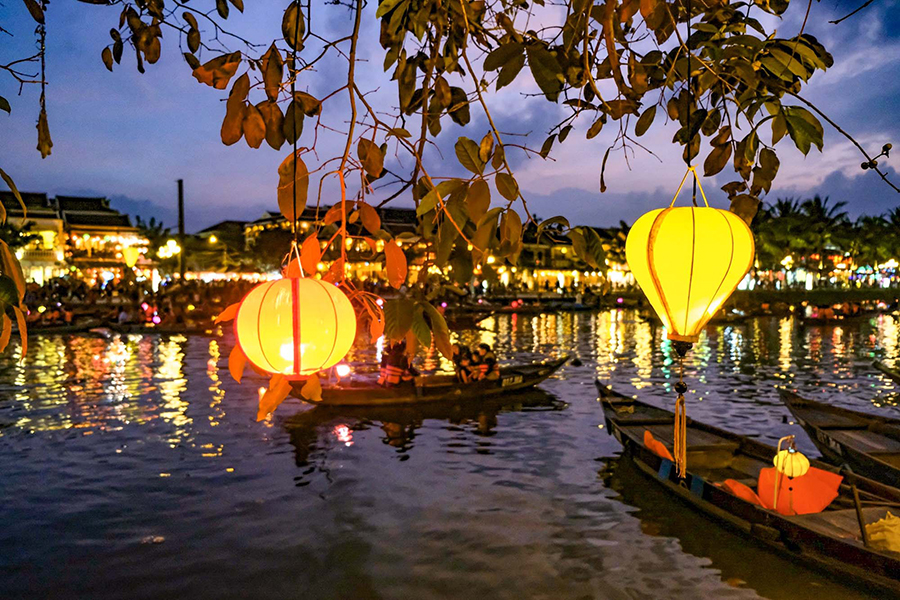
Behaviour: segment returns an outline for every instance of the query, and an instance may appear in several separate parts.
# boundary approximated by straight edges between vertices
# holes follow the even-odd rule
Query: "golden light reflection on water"
[[[780,319],[778,327],[779,345],[779,366],[783,372],[787,372],[791,369],[792,363],[793,337],[793,329],[794,319],[790,317]]]

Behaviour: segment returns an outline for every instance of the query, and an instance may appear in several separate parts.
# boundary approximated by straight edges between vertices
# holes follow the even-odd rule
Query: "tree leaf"
[[[484,60],[483,67],[484,71],[493,71],[499,69],[507,64],[513,59],[522,56],[524,61],[524,48],[523,44],[515,42],[510,42],[499,46],[490,53]]]
[[[301,108],[296,101],[292,101],[289,105],[284,117],[282,132],[286,142],[292,144],[301,137],[303,128],[304,114]]]
[[[303,270],[303,274],[307,277],[312,277],[317,273],[318,265],[321,260],[322,254],[321,247],[317,236],[314,232],[306,238],[303,242],[300,249],[300,262]]]
[[[244,8],[243,4],[243,0],[230,0],[231,4],[235,6],[235,7],[239,12],[243,12]]]
[[[225,89],[240,65],[241,57],[241,52],[235,52],[230,54],[224,54],[205,63],[198,68],[194,69],[193,75],[200,83],[204,83],[218,89]]]
[[[476,174],[480,174],[483,172],[484,164],[479,155],[479,145],[469,138],[463,137],[459,137],[455,145],[455,152],[460,164],[470,171]]]
[[[446,321],[441,313],[433,306],[429,303],[423,301],[418,303],[424,310],[429,319],[434,343],[439,352],[448,360],[452,360],[452,348],[449,331]]]
[[[518,185],[515,179],[509,173],[501,172],[496,175],[495,184],[500,194],[509,201],[513,201],[518,197],[519,191]]]
[[[195,17],[189,12],[186,11],[182,13],[182,17],[188,24],[192,29],[199,29],[198,23]]]
[[[107,69],[112,73],[113,67],[113,58],[111,49],[109,47],[105,47],[102,51],[101,56],[103,62]],[[7,102],[6,107],[6,111],[9,112],[9,106]],[[3,101],[5,102],[5,98]]]
[[[387,241],[384,248],[386,267],[386,272],[389,284],[396,289],[400,289],[407,277],[407,262],[406,257],[401,248],[392,241]]]
[[[322,398],[322,389],[320,380],[317,374],[312,374],[306,381],[300,391],[302,397],[309,401],[316,402],[321,402]]]
[[[415,310],[415,306],[411,300],[404,298],[396,298],[394,299],[386,300],[383,307],[384,313],[384,335],[390,340],[399,340],[404,337],[411,327]]]
[[[411,328],[416,337],[423,348],[430,348],[432,341],[432,333],[425,319],[423,306],[419,305],[416,308],[411,326]]]
[[[274,411],[288,396],[292,388],[291,382],[280,374],[276,374],[271,377],[270,383],[266,391],[260,398],[257,417],[257,421],[263,420],[266,416]]]
[[[245,107],[242,125],[243,134],[248,145],[252,148],[259,148],[266,136],[267,128],[263,117],[259,110],[251,104]]]
[[[241,139],[243,132],[242,127],[245,111],[245,106],[242,101],[234,102],[229,101],[226,105],[226,114],[223,120],[220,134],[222,142],[226,145],[232,145]]]
[[[201,42],[201,37],[200,32],[196,29],[190,29],[187,35],[187,39],[188,47],[191,53],[195,53],[199,50]]]
[[[760,203],[758,199],[748,194],[740,194],[731,199],[730,211],[740,216],[748,225],[750,225],[759,208]]]
[[[238,310],[240,306],[240,302],[227,306],[216,318],[213,324],[218,324],[224,322],[233,320],[236,316]]]
[[[0,268],[3,274],[11,278],[17,291],[17,301],[12,304],[22,304],[26,290],[26,283],[23,271],[20,263],[8,246],[6,242],[0,240]]]
[[[50,135],[48,123],[47,114],[45,110],[41,109],[39,116],[37,127],[38,135],[38,142],[37,147],[43,159],[50,155],[53,144]]]
[[[44,12],[39,3],[35,0],[24,0],[24,4],[32,17],[36,22],[43,25],[45,22]]]
[[[308,192],[309,176],[307,167],[297,151],[297,155],[291,153],[283,160],[278,169],[279,179],[277,190],[277,197],[279,209],[284,217],[291,223],[295,222],[302,213],[306,206]]]
[[[714,148],[707,157],[704,163],[704,176],[711,176],[720,172],[728,162],[732,154],[732,145],[727,143],[726,144],[714,147]]]
[[[318,116],[321,112],[322,104],[320,100],[308,93],[299,91],[293,93],[293,100],[299,103],[305,116],[309,117]]]
[[[272,101],[266,100],[256,105],[257,110],[259,111],[265,123],[265,138],[267,143],[275,150],[279,150],[285,142],[283,131],[284,118],[277,103]]]
[[[487,182],[483,179],[479,178],[470,185],[468,189],[466,201],[469,218],[475,223],[478,223],[490,207],[490,189]]]
[[[379,147],[371,140],[364,138],[360,138],[357,148],[357,153],[364,168],[368,175],[374,178],[379,178],[383,170],[383,161],[384,157]]]
[[[305,34],[305,22],[298,1],[293,1],[285,10],[282,22],[282,33],[286,42],[291,48],[300,51],[302,48],[302,39]]]
[[[635,135],[639,137],[643,135],[649,128],[652,124],[654,120],[657,108],[657,106],[653,105],[644,111],[639,118],[635,126]]]
[[[217,12],[223,19],[227,19],[229,14],[229,8],[226,0],[215,0],[216,8]]]
[[[484,136],[479,145],[479,157],[482,163],[487,163],[491,156],[493,150],[494,142],[493,133],[490,132]]]
[[[539,155],[543,158],[547,158],[552,148],[554,142],[556,138],[556,134],[551,134],[553,135],[548,136],[542,145]]]
[[[228,362],[228,369],[233,379],[240,385],[247,360],[246,356],[238,343],[233,348],[229,355]]]
[[[0,176],[7,185],[19,204],[23,212],[23,217],[27,215],[27,210],[24,201],[13,180],[1,167],[0,170]],[[6,221],[5,214],[5,209],[4,212],[4,216],[2,220],[4,222]]]
[[[542,45],[535,44],[527,46],[526,50],[529,66],[537,84],[549,101],[556,102],[562,89],[563,71],[555,57]]]
[[[590,126],[586,134],[586,139],[591,139],[597,136],[600,132],[606,121],[606,115],[601,114],[599,118]]]
[[[283,77],[283,61],[279,51],[273,42],[268,51],[263,56],[261,60],[261,67],[265,91],[268,98],[273,101],[277,101]]]
[[[521,238],[522,232],[522,224],[521,219],[517,213],[513,210],[509,210],[504,212],[500,222],[500,231],[501,241],[507,241],[514,242]]]
[[[0,316],[0,352],[3,352],[8,346],[11,336],[11,331],[12,323],[8,316],[4,312]]]
[[[360,202],[359,205],[360,218],[365,229],[373,235],[377,235],[381,228],[381,219],[376,210],[368,204],[364,202]]]

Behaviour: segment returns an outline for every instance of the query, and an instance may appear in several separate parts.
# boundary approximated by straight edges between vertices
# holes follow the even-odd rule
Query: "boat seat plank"
[[[737,450],[738,442],[718,435],[689,426],[687,429],[687,445],[689,451],[694,447],[729,446],[733,446]],[[654,437],[669,447],[673,444],[674,434],[672,424],[647,425],[643,428],[650,430]]]
[[[900,452],[874,452],[870,453],[872,457],[887,463],[896,468],[900,469]]]
[[[856,509],[842,509],[840,510],[827,510],[820,513],[786,517],[789,519],[824,534],[842,539],[859,541],[861,538]],[[869,524],[885,517],[888,510],[888,507],[870,507],[862,509],[865,523]]]
[[[866,430],[833,430],[828,433],[835,440],[866,453],[883,452],[900,452],[900,441],[872,431]]]

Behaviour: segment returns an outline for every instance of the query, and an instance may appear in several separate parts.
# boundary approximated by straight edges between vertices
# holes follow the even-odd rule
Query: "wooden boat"
[[[534,363],[501,367],[499,379],[463,383],[459,382],[455,375],[428,375],[416,377],[414,382],[393,387],[383,387],[370,381],[364,382],[352,382],[323,388],[321,404],[339,406],[384,406],[446,401],[490,397],[530,388],[545,380],[558,370],[568,359],[568,355],[560,358]],[[296,383],[292,392],[295,397],[300,397],[298,393],[303,383]]]
[[[877,360],[873,362],[873,366],[894,381],[900,383],[900,371],[889,366],[883,362]]]
[[[900,488],[900,420],[850,410],[803,398],[788,390],[778,390],[782,400],[825,457],[839,464],[847,464],[854,472]]]
[[[888,508],[896,512],[900,506],[900,490],[812,459],[811,466],[843,475],[838,497],[821,513],[786,516],[743,499],[714,484],[731,478],[747,485],[755,484],[760,470],[771,466],[776,449],[759,441],[687,419],[687,451],[688,471],[684,480],[677,478],[673,463],[650,451],[643,443],[644,432],[648,430],[668,448],[672,448],[673,413],[624,396],[597,382],[609,431],[620,441],[639,469],[677,497],[696,509],[791,559],[804,561],[833,576],[848,577],[868,587],[900,595],[900,553],[876,550],[866,546],[862,541],[852,484],[858,490],[861,514],[866,524],[885,518]]]
[[[92,328],[97,326],[98,321],[91,319],[84,319],[73,323],[53,325],[43,325],[32,324],[27,327],[27,333],[28,337],[43,335],[60,335],[86,332]],[[13,338],[18,336],[18,327],[14,325],[11,330]]]

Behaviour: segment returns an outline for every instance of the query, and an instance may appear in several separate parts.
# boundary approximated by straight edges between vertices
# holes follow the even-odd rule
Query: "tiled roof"
[[[97,197],[63,196],[57,195],[55,199],[57,205],[62,212],[75,211],[107,212],[118,213],[114,209],[110,209],[108,198]]]
[[[107,214],[97,213],[81,213],[77,212],[73,213],[69,212],[64,213],[66,223],[71,226],[82,227],[87,227],[91,226],[98,227],[125,228],[132,228],[129,216],[113,211]]]

